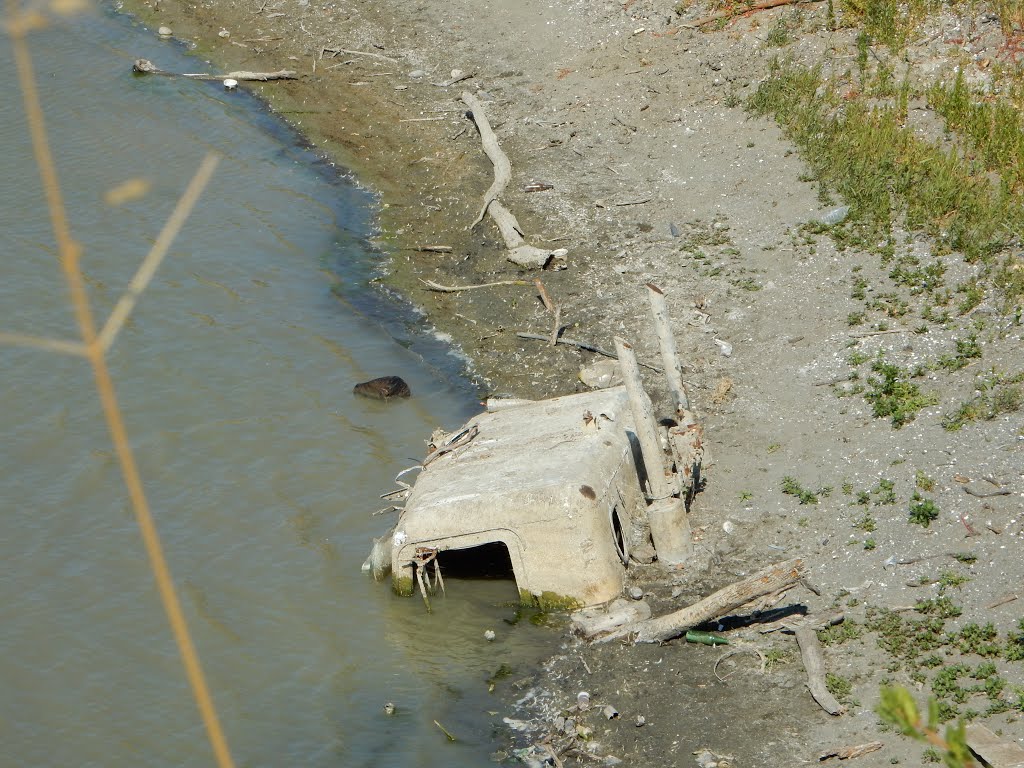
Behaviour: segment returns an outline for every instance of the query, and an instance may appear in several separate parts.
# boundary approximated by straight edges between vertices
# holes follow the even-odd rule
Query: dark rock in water
[[[373,379],[362,383],[356,384],[353,390],[354,394],[381,400],[387,400],[394,397],[411,397],[410,387],[402,378],[395,376],[386,376]]]

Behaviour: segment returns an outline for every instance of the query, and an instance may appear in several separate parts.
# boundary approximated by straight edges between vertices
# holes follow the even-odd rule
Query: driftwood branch
[[[661,617],[632,624],[599,639],[603,641],[634,634],[634,643],[648,642],[662,642],[678,636],[690,629],[712,619],[720,617],[764,595],[775,593],[798,582],[804,576],[804,564],[802,559],[797,558],[766,567],[747,578],[726,587],[692,605]]]
[[[507,258],[515,264],[526,267],[546,267],[552,259],[563,258],[567,253],[566,249],[543,249],[527,244],[522,229],[511,212],[500,203],[498,198],[511,179],[511,165],[507,156],[502,150],[490,125],[480,101],[468,92],[462,92],[461,99],[470,109],[469,115],[474,121],[479,131],[484,152],[493,164],[495,177],[490,187],[485,194],[480,211],[470,228],[474,228],[488,213],[500,231],[509,253]]]
[[[517,285],[521,286],[531,284],[526,280],[506,280],[480,284],[474,284],[458,286],[446,286],[430,280],[420,279],[430,290],[437,292],[456,292],[508,285]]]
[[[785,5],[818,2],[822,0],[765,0],[765,1],[752,4],[745,9],[740,11],[733,9],[720,11],[698,19],[680,24],[681,27],[688,28],[696,28],[712,22],[725,18],[737,18],[759,10],[764,10]]]
[[[844,708],[827,689],[825,681],[824,657],[817,637],[816,630],[808,626],[800,626],[795,631],[796,638],[800,649],[804,666],[808,676],[808,688],[815,701],[827,712],[831,715],[839,715],[845,712]]]
[[[589,351],[613,359],[618,359],[617,354],[592,344],[560,336],[556,343],[575,347]],[[545,341],[550,341],[550,337],[545,335],[523,332],[517,332],[517,337],[527,339]],[[639,366],[660,374],[663,370],[655,366],[638,361]]]
[[[176,76],[201,80],[217,80],[232,79],[240,81],[258,81],[289,80],[298,78],[297,72],[290,70],[282,70],[274,72],[261,72],[237,71],[219,75],[204,73],[176,73],[159,69],[151,61],[144,59],[138,59],[133,64],[132,71],[137,74],[154,74],[168,76]]]
[[[468,92],[463,92],[461,96],[464,103],[470,108],[472,118],[478,127],[484,152],[493,164],[494,170],[494,180],[484,196],[482,206],[479,213],[470,226],[471,229],[481,222],[486,214],[489,206],[500,195],[511,180],[511,164],[509,159],[502,149],[490,125],[481,103],[477,98]]]

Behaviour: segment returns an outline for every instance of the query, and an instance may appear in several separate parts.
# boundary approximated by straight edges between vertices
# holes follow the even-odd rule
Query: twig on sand
[[[474,77],[476,73],[474,70],[474,72],[460,73],[443,82],[436,82],[432,84],[438,87],[448,87],[457,83]]]
[[[575,340],[559,336],[556,343],[575,347],[617,360],[618,356],[615,353],[585,342]],[[550,336],[524,332],[517,332],[519,338],[550,342]],[[663,372],[661,368],[638,361],[639,365],[658,374]]]
[[[332,58],[341,53],[352,55],[356,55],[375,58],[394,63],[396,63],[400,60],[375,53],[348,49],[337,49],[325,46],[321,48],[319,59],[323,59],[325,53],[330,53]]]
[[[448,286],[440,284],[430,280],[426,280],[420,279],[430,290],[438,292],[455,292],[507,285],[530,285],[529,281],[523,280],[506,280],[480,284],[475,284],[459,286]]]

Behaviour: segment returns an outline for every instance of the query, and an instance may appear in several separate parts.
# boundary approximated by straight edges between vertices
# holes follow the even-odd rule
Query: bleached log
[[[654,546],[660,560],[671,564],[682,563],[693,556],[694,551],[691,533],[683,500],[675,496],[677,490],[672,474],[665,465],[666,454],[662,449],[652,406],[641,380],[639,368],[632,346],[616,336],[615,345],[625,386],[629,397],[636,435],[639,441],[653,500],[647,512]]]
[[[816,630],[807,626],[802,626],[795,630],[796,639],[800,648],[802,659],[808,678],[808,688],[813,698],[825,711],[834,716],[844,713],[845,709],[828,690],[826,685],[824,659],[820,644],[817,637]]]
[[[194,73],[175,73],[159,69],[150,60],[138,59],[133,64],[133,72],[137,74],[157,74],[167,76],[178,76],[192,79],[205,80],[217,80],[232,79],[240,81],[266,81],[292,79],[298,79],[297,71],[287,70],[281,70],[274,72],[263,72],[237,71],[224,74]]]
[[[653,316],[656,334],[658,338],[668,386],[677,415],[688,412],[690,408],[689,398],[682,380],[682,368],[679,360],[676,342],[671,330],[666,301],[663,291],[653,284],[647,283],[648,294]]]

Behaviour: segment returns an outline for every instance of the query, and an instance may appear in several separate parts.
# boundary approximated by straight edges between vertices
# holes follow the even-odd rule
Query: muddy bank
[[[721,651],[674,642],[662,647],[584,646],[573,640],[540,677],[514,676],[506,686],[520,701],[518,745],[536,740],[570,708],[581,688],[620,710],[619,719],[587,718],[598,750],[637,765],[686,765],[702,747],[750,765],[814,760],[818,747],[882,738],[886,747],[860,765],[920,762],[922,747],[880,729],[872,710],[882,683],[922,684],[920,673],[894,660],[870,611],[905,608],[953,589],[962,613],[945,630],[990,622],[1005,637],[1020,611],[994,598],[1021,581],[1022,469],[1019,418],[992,419],[953,436],[941,427],[944,414],[975,391],[977,367],[921,375],[935,399],[898,431],[863,399],[835,389],[863,364],[883,353],[919,363],[937,358],[965,337],[954,324],[856,329],[849,319],[864,310],[864,285],[872,285],[884,303],[891,268],[869,250],[839,249],[827,234],[804,228],[844,201],[823,196],[814,176],[773,122],[749,116],[742,106],[764,78],[781,44],[796,61],[854,61],[855,33],[827,23],[825,6],[765,12],[709,34],[682,28],[670,2],[450,2],[437,7],[386,2],[254,2],[161,3],[136,9],[154,27],[164,23],[224,68],[300,70],[301,80],[255,87],[279,113],[382,194],[382,237],[390,255],[381,284],[404,294],[468,354],[482,392],[535,398],[582,389],[576,373],[594,354],[516,337],[516,331],[550,334],[551,318],[532,285],[506,285],[455,293],[430,292],[421,281],[460,285],[540,278],[560,309],[566,336],[609,348],[615,334],[633,340],[642,359],[656,359],[643,285],[651,281],[666,290],[693,400],[707,429],[706,485],[693,507],[693,529],[713,566],[707,573],[637,569],[631,575],[661,610],[693,600],[770,562],[804,556],[818,594],[806,589],[790,598],[812,612],[841,608],[860,631],[826,649],[828,668],[846,683],[848,714],[833,719],[810,702],[792,637],[738,636],[775,660],[764,671],[741,655],[713,669]],[[512,182],[503,198],[532,244],[567,249],[566,270],[528,271],[512,266],[490,221],[470,229],[494,173],[458,93],[465,87],[481,101],[512,166]],[[986,365],[1022,370],[1021,331],[982,308],[991,325],[978,331]],[[927,526],[907,521],[923,492],[936,513]],[[1019,662],[998,669],[1011,685],[1024,685]],[[946,256],[950,274],[966,281],[973,268]],[[906,232],[905,248],[930,253],[928,240]],[[1013,708],[988,715],[1000,726],[1015,729]],[[788,43],[770,38],[779,21],[791,25]],[[665,396],[659,378],[647,380],[656,398]],[[989,477],[997,497],[975,487]],[[455,69],[472,76],[449,86]]]

